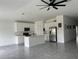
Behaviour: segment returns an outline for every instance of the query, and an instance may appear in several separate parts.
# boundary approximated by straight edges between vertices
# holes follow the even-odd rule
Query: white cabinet
[[[45,43],[45,39],[44,41],[45,38],[44,35],[40,35],[38,36],[34,36],[28,37],[24,37],[24,43],[25,47],[29,48],[30,47],[35,46],[40,44],[44,44]]]
[[[16,36],[16,44],[24,44],[24,36]]]
[[[24,31],[25,26],[26,27],[29,27],[30,29],[30,31],[34,31],[34,24],[32,23],[24,23],[16,22],[15,25],[15,32]]]
[[[36,21],[35,24],[35,31],[36,35],[43,35],[43,30],[44,24],[43,26],[43,21]]]

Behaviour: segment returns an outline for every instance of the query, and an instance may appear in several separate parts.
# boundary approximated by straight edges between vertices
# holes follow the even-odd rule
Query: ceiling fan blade
[[[46,4],[50,4],[46,2],[47,1],[42,0],[40,0]]]
[[[41,8],[39,9],[44,9],[48,7],[47,5],[46,7]]]
[[[54,4],[56,5],[67,1],[61,1],[56,3]]]
[[[54,5],[57,6],[67,6],[65,5]]]
[[[54,9],[59,9],[57,7],[53,6]]]
[[[68,2],[68,0],[63,0],[66,2]]]
[[[35,5],[38,6],[49,6],[47,5]]]
[[[52,0],[51,3],[53,3],[57,0]]]

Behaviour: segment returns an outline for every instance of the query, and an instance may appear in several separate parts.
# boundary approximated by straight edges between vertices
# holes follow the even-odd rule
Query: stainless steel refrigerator
[[[49,28],[49,41],[52,42],[57,42],[57,27],[53,27]]]

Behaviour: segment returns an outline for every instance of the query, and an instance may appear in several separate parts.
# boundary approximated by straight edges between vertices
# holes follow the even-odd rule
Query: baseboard
[[[23,43],[19,44],[14,44],[4,45],[0,46],[0,48],[3,47],[8,47],[13,46],[24,45]]]
[[[13,46],[17,46],[17,44],[9,44],[11,45],[6,45],[0,46],[0,48],[3,47],[8,47]]]
[[[66,43],[63,41],[57,41],[57,43]]]

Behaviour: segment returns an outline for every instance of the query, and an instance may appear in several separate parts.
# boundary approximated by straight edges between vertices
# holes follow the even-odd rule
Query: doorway
[[[50,27],[49,30],[49,41],[52,42],[57,42],[57,27]]]

